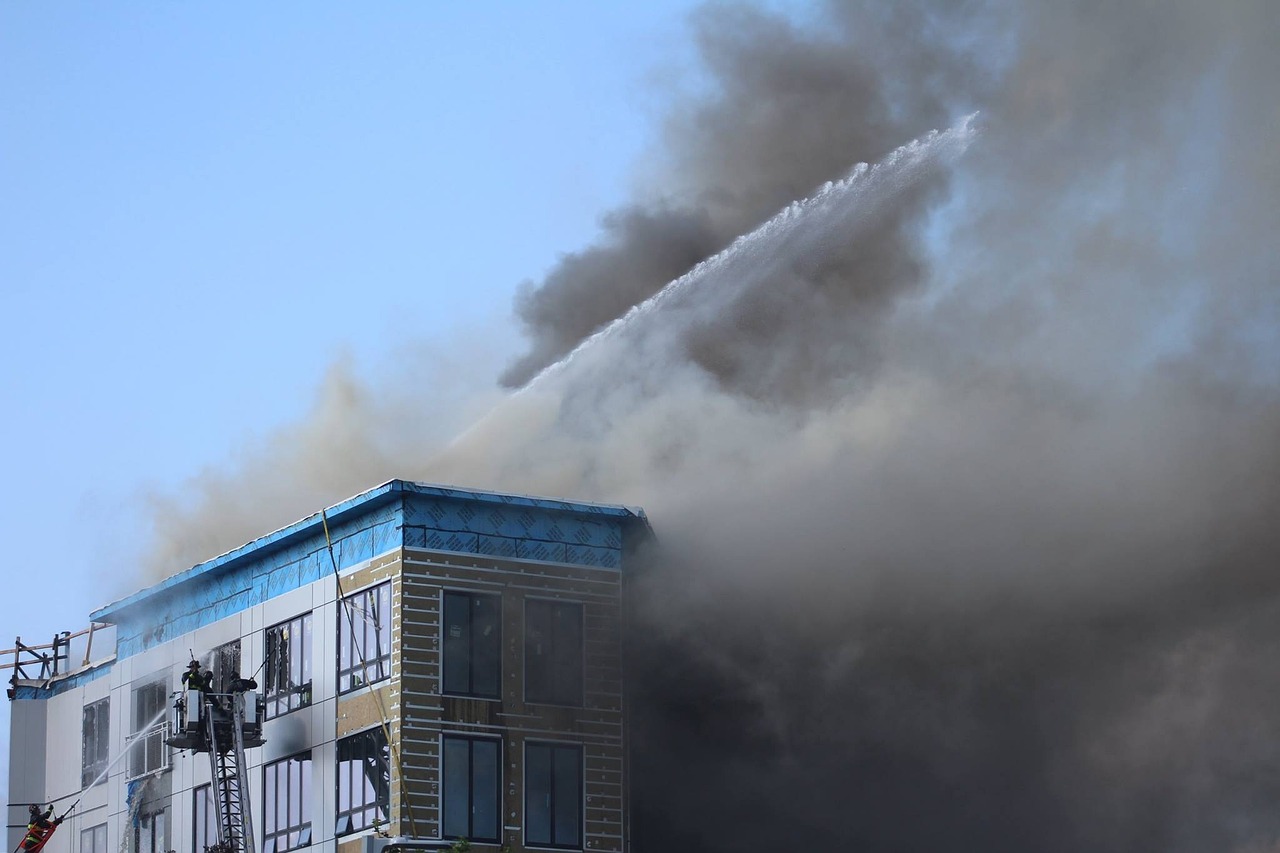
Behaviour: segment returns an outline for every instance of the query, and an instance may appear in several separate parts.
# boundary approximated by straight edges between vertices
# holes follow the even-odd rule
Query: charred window
[[[583,613],[582,604],[558,601],[530,599],[525,603],[525,697],[528,702],[575,706],[583,705]]]
[[[391,677],[391,583],[386,582],[344,598],[339,614],[339,636],[338,687],[340,694]]]
[[[109,699],[104,698],[83,708],[82,738],[82,788],[105,780],[104,774],[109,760]]]
[[[444,611],[443,632],[443,693],[488,698],[500,698],[501,612],[501,596],[454,592],[445,592],[443,600]]]
[[[388,817],[390,797],[390,754],[385,734],[381,728],[365,731],[337,741],[337,824],[335,834],[340,836],[369,827],[375,820],[386,821]]]
[[[239,640],[235,640],[217,647],[211,653],[210,669],[213,674],[213,691],[217,693],[231,693],[230,681],[235,677],[239,675],[241,663],[241,644]]]
[[[465,838],[473,842],[496,842],[500,841],[501,745],[498,740],[446,734],[442,740],[442,808],[443,838]]]
[[[529,846],[581,849],[583,816],[582,751],[578,745],[546,744],[528,742],[525,748],[525,844]]]
[[[267,764],[264,768],[264,791],[263,804],[264,826],[264,853],[283,853],[310,845],[312,836],[311,815],[312,760],[309,752]]]
[[[308,613],[266,629],[263,698],[267,718],[276,717],[311,703],[312,683],[311,653],[312,647],[312,615]]]

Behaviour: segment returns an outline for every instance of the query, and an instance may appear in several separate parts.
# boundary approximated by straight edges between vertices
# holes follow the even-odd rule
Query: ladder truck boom
[[[248,796],[246,749],[262,745],[262,727],[266,712],[255,691],[237,690],[230,693],[211,693],[197,688],[180,692],[174,704],[173,734],[168,741],[171,746],[208,754],[217,816],[218,845],[209,853],[256,853]]]

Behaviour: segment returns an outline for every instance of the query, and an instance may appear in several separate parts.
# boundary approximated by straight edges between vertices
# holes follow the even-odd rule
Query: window
[[[134,853],[167,853],[168,849],[167,838],[167,810],[162,809],[154,812],[143,812],[139,815],[134,838]]]
[[[443,598],[444,615],[443,628],[444,634],[443,693],[489,698],[500,698],[500,665],[501,643],[500,618],[501,596],[451,592],[445,592]]]
[[[582,836],[582,748],[575,745],[527,743],[525,747],[525,843],[530,846],[580,849]]]
[[[527,599],[525,605],[525,697],[528,702],[576,706],[583,705],[583,617],[582,604],[558,601]]]
[[[391,583],[386,582],[344,598],[339,613],[339,692],[344,693],[390,677],[391,663]]]
[[[264,768],[264,793],[263,804],[264,826],[264,853],[282,853],[311,845],[311,798],[312,764],[310,752],[267,764]]]
[[[383,730],[379,727],[337,741],[337,835],[343,835],[371,826],[374,820],[384,821],[388,819],[390,796],[389,748]]]
[[[136,688],[133,692],[133,732],[130,742],[140,738],[145,740],[144,746],[131,746],[130,759],[130,778],[137,778],[168,767],[168,749],[164,742],[165,730],[164,716],[167,712],[167,682],[157,681]]]
[[[109,853],[107,846],[107,826],[105,823],[81,831],[79,849],[80,853]]]
[[[82,788],[103,781],[108,764],[109,730],[109,699],[104,698],[84,707],[82,721]]]
[[[447,838],[465,838],[473,842],[499,842],[500,794],[501,777],[500,762],[500,741],[446,734],[443,738],[442,760],[443,798],[443,835]]]
[[[217,815],[211,785],[206,783],[193,789],[193,839],[192,849],[193,853],[203,853],[218,843]]]
[[[308,613],[266,629],[263,698],[267,718],[273,718],[310,704],[312,683],[311,653],[312,649],[312,616]]]
[[[239,674],[241,662],[241,645],[239,640],[235,640],[217,647],[211,652],[210,669],[213,674],[213,693],[230,693],[230,682],[232,677]]]

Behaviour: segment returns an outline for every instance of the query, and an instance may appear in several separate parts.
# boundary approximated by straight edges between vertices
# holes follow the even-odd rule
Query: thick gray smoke
[[[984,133],[956,169],[925,174],[811,265],[798,255],[705,323],[681,327],[661,359],[636,345],[587,387],[546,399],[540,382],[518,406],[532,442],[498,417],[446,472],[481,471],[513,484],[637,501],[649,508],[664,543],[643,588],[637,660],[638,839],[643,850],[1280,850],[1280,670],[1280,349],[1275,232],[1280,223],[1279,19],[1273,4],[971,4],[960,19],[954,4],[840,4],[812,34],[746,9],[713,8],[697,24],[718,96],[680,108],[669,132],[675,204],[616,213],[607,244],[572,257],[520,300],[534,352],[505,376],[516,383],[685,269],[692,246],[716,247],[857,158],[874,159],[907,138],[977,107]],[[689,222],[667,246],[653,246],[654,221]]]
[[[742,7],[711,6],[694,21],[710,92],[675,105],[664,138],[664,181],[646,201],[606,217],[605,242],[572,256],[518,300],[533,348],[503,379],[526,387],[437,453],[404,454],[418,422],[382,419],[339,433],[341,448],[369,444],[404,477],[645,505],[662,542],[634,592],[636,834],[642,851],[806,849],[1027,851],[1280,851],[1280,332],[1276,234],[1280,229],[1280,19],[1274,2],[1040,3],[918,1],[835,4],[801,24]],[[867,207],[805,208],[823,240],[803,230],[739,246],[692,277],[679,298],[640,310],[531,383],[540,370],[790,201],[976,109],[981,130],[966,151],[886,164],[882,190],[850,192]],[[227,493],[255,508],[253,476]],[[356,479],[359,460],[329,485]]]
[[[899,89],[898,65],[916,64],[927,78],[963,70],[951,47],[904,40],[899,54],[880,57],[875,36],[853,18],[837,17],[819,38],[804,33],[788,22],[741,6],[710,6],[694,19],[696,39],[717,96],[675,106],[665,129],[665,183],[654,191],[660,200],[612,212],[603,221],[606,238],[601,244],[566,256],[539,286],[524,285],[516,308],[532,339],[532,350],[503,373],[503,384],[516,387],[568,352],[590,334],[774,214],[780,208],[844,173],[854,162],[877,160],[904,142],[954,119],[931,85]],[[798,292],[781,295],[760,294],[747,319],[759,337],[791,334],[774,323],[802,326],[821,317],[826,302],[837,301],[846,313],[870,310],[880,303],[887,289],[906,286],[919,276],[918,250],[911,226],[920,206],[904,202],[898,211],[885,211],[873,237],[852,248],[842,269],[831,263],[827,280],[795,282]],[[743,379],[728,355],[718,349],[719,335],[690,342],[694,360],[730,382]],[[898,29],[925,26],[924,12],[903,5],[891,14]],[[775,297],[789,301],[789,311],[779,312],[770,303]]]

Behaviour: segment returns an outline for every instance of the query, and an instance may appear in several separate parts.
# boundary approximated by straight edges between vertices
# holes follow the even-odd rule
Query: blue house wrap
[[[595,504],[452,488],[398,480],[391,481],[92,612],[93,621],[117,625],[117,661],[327,576],[333,572],[328,545],[340,570],[401,547],[577,565],[605,571],[620,571],[623,553],[650,533],[643,511],[619,505]]]

